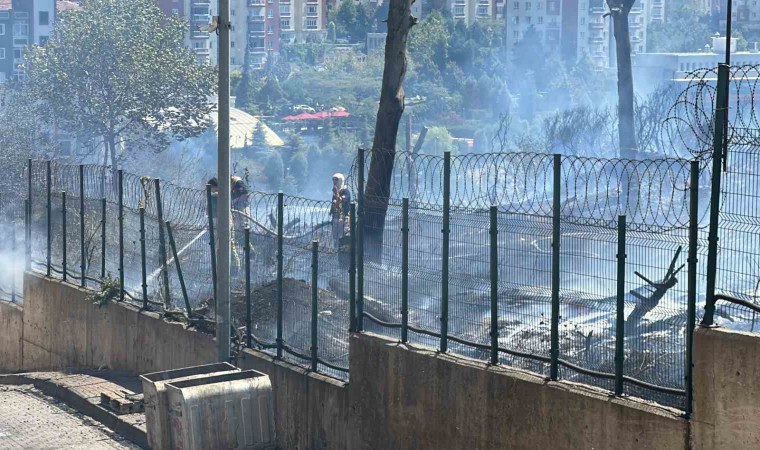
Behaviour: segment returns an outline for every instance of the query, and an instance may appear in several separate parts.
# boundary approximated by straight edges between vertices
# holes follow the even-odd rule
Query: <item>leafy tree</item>
[[[257,121],[256,125],[251,141],[251,146],[254,151],[261,151],[270,150],[266,140],[266,135],[263,123],[261,121]]]
[[[456,148],[452,140],[452,137],[448,130],[444,127],[439,127],[437,126],[429,128],[423,146],[422,144],[421,153],[441,155],[447,151],[455,151]]]
[[[27,55],[29,66],[27,87],[32,95],[46,104],[62,129],[70,133],[98,136],[105,146],[105,158],[115,167],[118,161],[117,146],[129,140],[141,140],[160,149],[166,147],[172,138],[181,139],[198,135],[210,125],[212,106],[207,99],[215,93],[214,69],[209,64],[199,64],[195,53],[184,44],[184,35],[188,25],[173,17],[164,18],[159,27],[158,18],[164,16],[154,0],[89,0],[83,4],[83,10],[63,12],[55,24],[54,37],[43,47],[33,47]]]
[[[271,188],[275,190],[278,190],[282,188],[284,180],[284,164],[281,155],[276,151],[269,151],[266,157],[264,167],[264,174]]]
[[[692,52],[703,49],[705,45],[709,44],[711,35],[710,17],[701,12],[697,3],[687,0],[670,0],[666,5],[666,22],[652,22],[647,29],[647,52]]]
[[[441,73],[446,69],[448,54],[448,32],[444,18],[439,11],[431,11],[419,24],[417,28],[412,30],[409,41],[409,54],[422,74],[430,79],[439,78]]]
[[[308,178],[308,160],[305,150],[297,153],[291,158],[290,165],[290,175],[294,178],[296,186],[299,192],[303,190]]]

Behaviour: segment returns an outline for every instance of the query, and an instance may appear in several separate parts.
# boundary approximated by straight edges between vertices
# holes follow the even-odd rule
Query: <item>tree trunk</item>
[[[383,232],[388,206],[393,170],[397,135],[404,108],[404,96],[403,83],[407,68],[406,54],[408,33],[418,20],[411,15],[412,0],[390,0],[387,24],[388,28],[385,49],[385,61],[379,109],[378,109],[371,161],[365,191],[364,232],[366,257],[370,260],[379,262],[382,258]]]
[[[633,0],[624,0],[620,2],[613,0],[608,0],[608,5],[611,11],[616,48],[618,99],[618,115],[619,123],[618,128],[620,156],[627,159],[637,159],[637,145],[634,124],[634,96],[632,72],[630,35],[629,30],[629,14],[634,2]]]

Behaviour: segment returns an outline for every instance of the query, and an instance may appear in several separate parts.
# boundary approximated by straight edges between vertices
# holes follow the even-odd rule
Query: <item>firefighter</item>
[[[332,238],[336,249],[339,249],[341,238],[345,235],[348,222],[348,218],[350,211],[351,193],[345,183],[345,179],[344,175],[340,173],[335,173],[332,178],[333,186],[331,208],[330,213],[332,221]]]

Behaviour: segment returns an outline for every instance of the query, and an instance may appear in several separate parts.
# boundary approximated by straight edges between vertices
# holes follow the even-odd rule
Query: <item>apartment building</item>
[[[59,1],[60,5],[54,0],[0,0],[0,83],[11,81],[23,81],[26,77],[23,66],[25,49],[31,45],[44,45],[52,32],[52,26],[56,16],[57,6],[64,9],[70,9],[79,6],[67,1]]]
[[[511,48],[524,37],[529,29],[536,33],[529,34],[540,40],[543,46],[550,51],[557,51],[565,62],[574,63],[587,53],[596,67],[605,68],[615,67],[615,46],[611,19],[603,16],[609,11],[604,0],[506,0],[503,11],[505,18],[507,48]],[[644,52],[646,45],[647,14],[650,0],[646,0],[635,4],[629,15],[629,22],[632,50],[634,54]]]
[[[204,28],[208,26],[211,21],[212,16],[216,15],[217,2],[214,0],[158,0],[158,5],[167,16],[176,16],[189,22],[189,28],[185,37],[185,44],[195,51],[199,62],[207,62],[215,64],[217,60],[217,53],[214,49],[216,42]]]
[[[268,58],[277,56],[284,45],[307,42],[312,35],[319,39],[325,35],[327,27],[327,0],[247,0],[248,8],[248,41],[249,63],[254,69],[263,67]]]
[[[495,0],[447,0],[447,7],[452,16],[456,20],[463,20],[468,26],[478,20],[484,20],[492,18],[496,9]]]

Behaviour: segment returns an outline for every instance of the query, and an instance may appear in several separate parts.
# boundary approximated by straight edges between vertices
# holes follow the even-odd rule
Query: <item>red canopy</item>
[[[293,116],[286,116],[281,120],[290,121],[315,120],[322,120],[330,118],[342,118],[349,117],[349,113],[343,111],[331,112],[323,111],[312,114],[308,113],[303,113]]]

